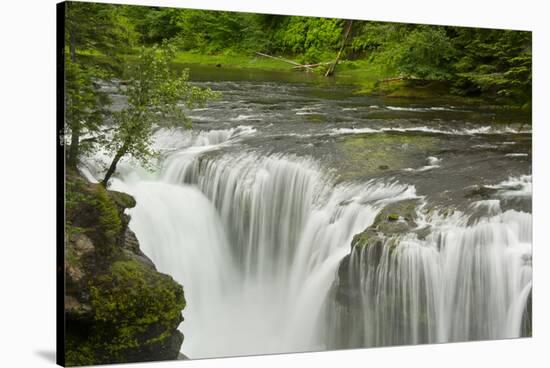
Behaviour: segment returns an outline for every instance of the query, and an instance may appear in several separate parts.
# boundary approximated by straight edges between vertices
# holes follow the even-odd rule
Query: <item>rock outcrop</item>
[[[333,300],[338,314],[335,328],[339,330],[339,337],[332,348],[355,347],[365,347],[362,343],[363,337],[356,334],[362,334],[352,327],[357,323],[361,324],[364,316],[363,293],[360,279],[365,276],[360,272],[375,272],[379,265],[384,254],[389,255],[395,250],[403,236],[410,233],[415,233],[418,238],[425,238],[430,232],[430,228],[419,228],[417,222],[418,218],[417,209],[419,202],[418,198],[391,203],[382,208],[371,225],[362,232],[355,235],[352,240],[350,254],[343,258],[338,269],[338,275],[332,289]]]
[[[66,366],[178,359],[183,336],[177,328],[182,321],[181,312],[185,306],[184,289],[169,276],[158,272],[152,261],[140,251],[138,242],[134,234],[128,227],[129,218],[123,210],[135,206],[135,200],[127,194],[107,190],[97,184],[89,183],[75,173],[69,173],[66,178],[65,284]]]

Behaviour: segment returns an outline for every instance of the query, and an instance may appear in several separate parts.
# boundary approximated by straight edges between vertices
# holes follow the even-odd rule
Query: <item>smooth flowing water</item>
[[[163,154],[153,172],[146,171],[130,160],[123,161],[111,187],[134,195],[138,205],[130,211],[130,228],[136,233],[142,249],[163,273],[170,274],[184,286],[187,304],[181,329],[185,336],[181,351],[193,358],[320,350],[334,348],[457,341],[515,337],[530,335],[531,255],[531,134],[523,130],[524,117],[499,116],[491,112],[440,104],[429,106],[352,96],[348,87],[272,81],[273,76],[230,80],[197,82],[223,92],[222,99],[188,113],[195,123],[192,131],[159,129],[155,135],[155,147]],[[370,225],[384,205],[416,197],[422,204],[418,211],[421,226],[431,230],[422,240],[414,232],[403,235],[376,255],[374,247],[351,251],[351,239]],[[343,305],[334,298],[340,264],[350,252],[348,278],[358,294],[354,306]],[[90,178],[99,177],[106,158],[97,155],[82,168]]]

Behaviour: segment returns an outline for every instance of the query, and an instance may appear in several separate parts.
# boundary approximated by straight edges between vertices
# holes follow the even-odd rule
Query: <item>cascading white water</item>
[[[219,329],[216,333],[235,343],[232,347],[225,342],[217,348],[210,346],[212,356],[320,349],[325,345],[321,336],[315,333],[317,320],[340,260],[348,252],[351,237],[374,218],[377,205],[384,201],[391,201],[415,196],[413,188],[397,184],[385,185],[370,183],[364,186],[340,186],[332,188],[330,178],[322,173],[315,161],[277,155],[261,157],[249,153],[236,156],[227,156],[206,162],[180,155],[169,160],[162,177],[167,182],[198,186],[217,208],[229,236],[232,253],[238,265],[237,273],[241,282],[232,286],[231,291],[240,297],[239,302],[230,318],[236,323],[228,331]]]
[[[340,262],[349,252],[352,237],[370,225],[381,207],[390,202],[416,197],[415,187],[394,183],[337,184],[311,159],[280,155],[261,156],[254,153],[228,154],[210,157],[204,153],[255,131],[246,127],[180,136],[158,132],[157,145],[167,154],[158,173],[153,175],[123,166],[111,187],[135,195],[137,206],[131,210],[130,226],[136,234],[142,249],[162,271],[171,275],[184,286],[187,303],[181,328],[185,336],[182,351],[192,358],[316,350],[332,347],[371,346],[511,337],[520,335],[521,325],[530,290],[531,215],[514,211],[502,212],[498,204],[492,203],[490,217],[482,217],[477,223],[468,225],[467,215],[459,214],[445,218],[434,216],[429,220],[433,232],[424,241],[411,234],[400,239],[397,247],[383,247],[380,255],[371,254],[373,248],[351,253],[349,276],[357,286],[361,308],[360,319],[352,327],[341,323],[341,308],[332,302],[331,292]]]
[[[394,246],[396,239],[388,238],[384,245],[359,248],[351,254],[349,272],[349,283],[359,291],[358,311],[351,317],[361,321],[364,326],[360,334],[347,335],[346,310],[333,305],[331,318],[336,321],[335,329],[340,330],[336,339],[342,339],[352,346],[381,346],[418,343],[450,342],[518,337],[522,335],[522,322],[531,287],[531,214],[511,210],[491,217],[483,218],[473,225],[467,226],[467,217],[458,213],[448,218],[436,217],[431,220],[432,234],[422,241],[414,234],[407,234]]]

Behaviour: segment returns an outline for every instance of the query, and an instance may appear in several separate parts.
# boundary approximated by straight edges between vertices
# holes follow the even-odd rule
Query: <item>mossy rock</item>
[[[113,262],[108,271],[90,282],[89,289],[91,309],[89,318],[83,322],[72,320],[68,323],[68,330],[73,332],[68,334],[67,365],[98,364],[177,359],[183,336],[177,329],[182,320],[181,311],[186,304],[182,287],[169,276],[157,272],[153,269],[135,260],[125,260]]]
[[[108,192],[109,196],[119,208],[123,208],[124,209],[128,208],[132,208],[136,206],[136,202],[134,198],[128,194],[116,191],[109,190]]]
[[[66,364],[70,366],[177,359],[184,337],[177,329],[183,319],[181,313],[186,304],[182,287],[169,276],[157,272],[153,263],[141,252],[137,238],[127,227],[130,218],[123,211],[136,205],[134,198],[126,194],[107,190],[99,184],[89,183],[74,173],[68,173],[66,180],[66,206],[65,263],[66,288],[65,292]]]
[[[417,216],[416,210],[419,203],[419,199],[410,199],[388,204],[378,213],[372,225],[360,233],[353,237],[351,245],[352,249],[358,249],[375,245],[390,244],[395,248],[398,242],[387,242],[388,238],[399,237],[414,230],[417,226],[416,222]],[[426,231],[421,234],[427,236]]]
[[[111,253],[123,229],[127,224],[128,221],[123,214],[125,207],[119,206],[112,196],[103,186],[96,184],[83,183],[83,179],[77,178],[66,181],[66,219],[69,226],[78,228],[93,240],[94,244],[106,254]],[[129,198],[123,198],[122,193],[118,193],[113,196],[120,202],[130,203]]]
[[[399,214],[392,213],[388,215],[387,220],[390,221],[398,221],[400,217]]]
[[[95,312],[95,319],[100,322],[118,323],[125,324],[131,322],[136,325],[144,326],[154,323],[166,323],[170,324],[175,320],[181,321],[181,310],[186,306],[182,287],[169,276],[160,273],[135,260],[123,260],[114,262],[106,273],[97,278],[90,287],[91,293],[91,302]]]

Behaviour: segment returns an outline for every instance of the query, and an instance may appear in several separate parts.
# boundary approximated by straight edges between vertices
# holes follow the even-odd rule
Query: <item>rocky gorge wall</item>
[[[181,355],[179,351],[184,335],[177,329],[183,319],[181,313],[186,304],[183,288],[169,276],[158,272],[151,260],[140,251],[138,240],[128,226],[130,218],[124,211],[135,206],[135,200],[127,194],[107,190],[98,184],[91,184],[74,172],[68,172],[66,178],[65,284],[65,300],[66,362],[68,366],[178,359]]]

